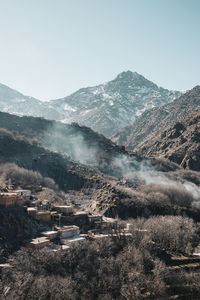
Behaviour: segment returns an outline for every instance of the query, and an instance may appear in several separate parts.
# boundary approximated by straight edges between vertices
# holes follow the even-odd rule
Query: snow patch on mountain
[[[113,80],[93,87],[83,88],[64,98],[45,102],[40,101],[37,99],[24,95],[1,84],[0,85],[0,110],[21,115],[25,115],[57,120],[66,123],[76,122],[90,127],[94,130],[104,134],[105,136],[110,137],[122,128],[132,124],[144,111],[152,108],[162,106],[173,101],[176,98],[182,94],[177,91],[172,91],[159,87],[155,84],[136,72],[127,71],[121,73]]]
[[[170,91],[158,86],[141,75],[135,72],[127,71],[120,74],[113,80],[97,86],[81,89],[69,96],[64,98],[51,101],[51,104],[62,116],[64,111],[64,117],[60,119],[64,122],[68,121],[76,122],[90,127],[94,130],[104,134],[109,137],[118,132],[121,128],[132,124],[145,110],[164,105],[171,102],[176,98],[182,94],[176,91]]]
[[[67,104],[64,105],[64,110],[67,111],[75,112],[76,110],[77,109],[73,108]],[[53,107],[52,105],[51,107]]]

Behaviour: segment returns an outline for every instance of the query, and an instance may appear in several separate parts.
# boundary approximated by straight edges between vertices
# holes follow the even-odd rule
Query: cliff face
[[[172,161],[180,165],[185,168],[193,170],[200,171],[200,110],[179,121],[172,127],[170,127],[161,133],[159,136],[149,140],[140,147],[136,148],[139,154],[145,156],[150,156],[163,158],[167,158]]]

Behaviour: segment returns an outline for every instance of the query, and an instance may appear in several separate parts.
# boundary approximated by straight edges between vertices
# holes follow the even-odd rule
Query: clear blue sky
[[[20,91],[25,94],[44,100],[63,97],[82,87],[91,86],[111,80],[119,73],[125,70],[136,71],[161,86],[171,89],[185,90],[191,88],[200,83],[200,0],[0,0],[0,82]]]

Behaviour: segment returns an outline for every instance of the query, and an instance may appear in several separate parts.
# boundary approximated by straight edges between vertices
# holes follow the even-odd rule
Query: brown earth
[[[200,171],[200,110],[190,115],[185,119],[183,119],[175,124],[175,125],[162,132],[159,136],[145,142],[143,144],[141,147],[137,147],[136,149],[139,154],[146,157],[147,156],[163,158],[166,158],[178,164],[184,168],[193,170]]]
[[[111,139],[118,144],[124,145],[131,150],[135,150],[136,148],[141,147],[148,141],[157,136],[167,128],[167,127],[171,127],[179,121],[183,119],[192,113],[199,109],[200,103],[200,86],[193,87],[194,88],[175,100],[171,103],[158,108],[151,109],[144,112],[136,121],[132,126],[127,127],[122,130]]]

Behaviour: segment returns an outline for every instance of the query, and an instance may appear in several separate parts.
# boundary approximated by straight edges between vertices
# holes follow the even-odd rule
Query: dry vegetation
[[[0,262],[7,262],[12,267],[1,269],[0,278],[0,289],[1,299],[10,300],[37,299],[41,300],[52,299],[90,300],[97,299],[109,300],[169,299],[175,279],[180,288],[186,289],[186,299],[198,299],[200,277],[198,272],[187,272],[183,270],[177,274],[169,268],[170,256],[190,256],[199,242],[200,232],[199,223],[200,219],[199,200],[183,186],[185,181],[196,185],[197,191],[200,184],[200,176],[198,172],[188,171],[183,170],[175,164],[161,159],[151,159],[151,167],[164,178],[165,184],[159,184],[160,177],[156,176],[156,182],[147,185],[144,178],[132,185],[122,185],[116,177],[109,181],[107,177],[92,168],[92,170],[57,153],[51,152],[38,146],[36,142],[29,143],[24,137],[15,137],[12,133],[5,130],[0,130],[1,149],[2,157],[1,162],[6,161],[10,163],[0,164],[0,183],[2,191],[6,191],[8,187],[30,189],[37,199],[60,203],[70,201],[80,207],[93,209],[96,203],[96,212],[100,212],[106,216],[126,220],[133,224],[132,236],[127,237],[119,234],[105,240],[87,241],[80,245],[74,246],[65,251],[61,250],[55,252],[48,249],[37,251],[30,251],[25,248],[13,253],[22,246],[26,238],[37,236],[38,230],[38,224],[29,217],[23,208],[17,207],[0,209]],[[117,156],[118,161],[113,160],[113,171],[109,153],[124,152],[123,148],[116,147],[102,137],[98,135],[98,145],[102,151],[98,154],[101,159],[101,168],[104,173],[126,177],[123,171],[131,171],[130,164],[134,170],[140,172],[142,158],[132,157],[132,161],[123,155]],[[97,135],[87,128],[75,124],[68,128],[69,133],[77,130],[83,132],[88,139],[88,144]],[[41,120],[40,126],[45,125],[44,132],[36,126],[36,131],[25,134],[29,138],[34,137],[37,130],[41,132],[40,140],[46,135],[47,121]],[[143,165],[148,167],[150,161],[144,160]],[[68,196],[63,192],[58,188],[68,191]],[[28,123],[30,119],[22,118]],[[20,121],[16,118],[18,126]]]
[[[40,173],[36,171],[29,170],[22,168],[18,167],[16,164],[12,163],[8,163],[4,164],[0,164],[0,174],[1,182],[6,185],[10,185],[16,188],[18,187],[34,189],[40,186],[46,187],[50,188],[54,190],[58,190],[58,186],[55,183],[53,179],[45,177],[46,178],[42,177]]]
[[[5,299],[38,299],[42,300],[49,299],[117,299],[121,300],[128,299],[168,299],[168,294],[166,281],[169,276],[169,271],[164,253],[170,253],[183,254],[191,252],[196,239],[197,227],[192,220],[181,217],[159,217],[146,220],[138,220],[134,223],[133,236],[128,238],[119,235],[105,240],[98,240],[93,242],[85,241],[81,246],[75,246],[66,251],[60,251],[54,252],[46,250],[34,251],[23,249],[10,258],[9,262],[12,267],[3,270],[1,280],[1,292]],[[195,275],[182,273],[185,282],[190,282],[190,289],[193,289],[200,275]],[[138,226],[143,229],[148,228],[148,234],[142,234],[135,230]]]
[[[122,219],[143,217],[147,218],[151,216],[177,215],[190,217],[199,222],[200,221],[199,206],[200,201],[194,197],[194,195],[187,190],[181,182],[176,182],[172,185],[167,184],[167,177],[166,180],[166,184],[157,184],[141,185],[134,189],[125,186],[115,185],[105,185],[96,191],[94,198],[97,204],[97,210],[102,212],[109,217],[118,217]],[[198,189],[198,185],[194,187]]]

